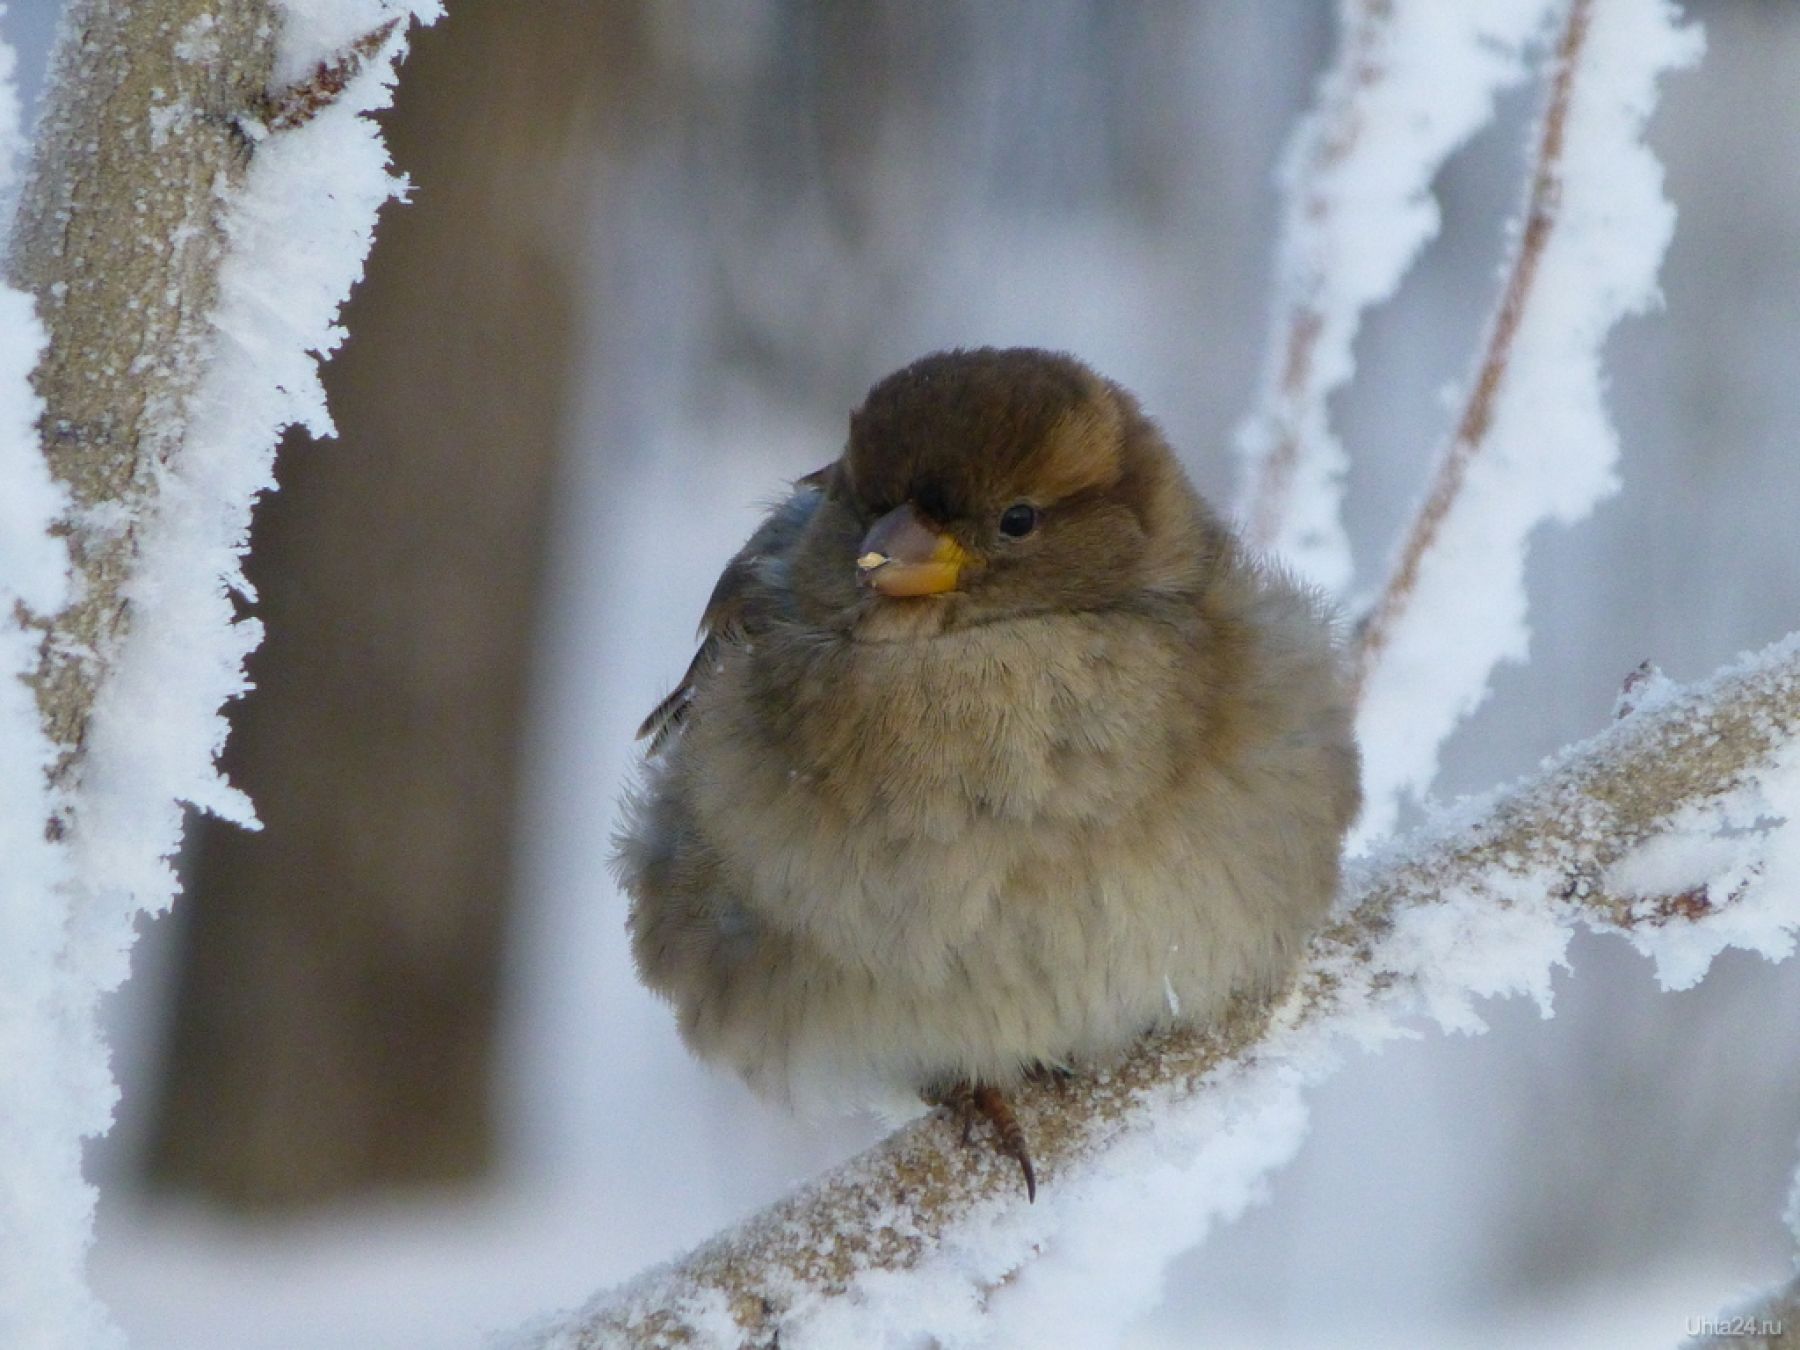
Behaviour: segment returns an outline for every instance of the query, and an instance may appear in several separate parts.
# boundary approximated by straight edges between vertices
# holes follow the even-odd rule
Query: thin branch
[[[1337,383],[1319,379],[1315,354],[1326,320],[1318,305],[1326,280],[1319,272],[1320,258],[1296,260],[1302,274],[1289,280],[1286,301],[1276,323],[1272,358],[1278,371],[1262,411],[1264,447],[1251,467],[1252,478],[1243,514],[1247,541],[1260,551],[1275,550],[1289,512],[1306,430],[1315,420],[1323,426],[1323,404]],[[1290,214],[1284,225],[1284,252],[1296,252],[1298,236],[1329,215],[1333,204],[1322,183],[1330,171],[1342,163],[1364,133],[1366,93],[1385,75],[1377,57],[1394,18],[1393,0],[1358,0],[1358,9],[1341,20],[1341,46],[1300,175],[1290,190]]]
[[[1431,187],[1443,164],[1491,120],[1499,92],[1526,77],[1538,33],[1564,0],[1525,0],[1500,6],[1439,6],[1428,0],[1338,0],[1338,49],[1319,87],[1316,103],[1285,155],[1275,310],[1255,409],[1237,436],[1247,475],[1239,511],[1252,547],[1279,554],[1312,582],[1341,593],[1351,582],[1352,557],[1340,510],[1350,458],[1332,428],[1330,401],[1355,375],[1355,341],[1366,312],[1390,298],[1443,219]]]
[[[269,95],[259,103],[266,129],[270,131],[292,130],[304,125],[337,100],[353,80],[381,50],[401,24],[397,16],[358,38],[332,60],[318,62],[308,78]]]
[[[1442,951],[1421,952],[1418,920],[1461,896],[1463,914],[1496,921],[1525,915],[1566,931],[1576,925],[1632,933],[1641,941],[1696,925],[1744,902],[1742,889],[1695,904],[1608,893],[1608,869],[1644,841],[1677,831],[1676,817],[1729,802],[1773,761],[1800,743],[1800,639],[1790,639],[1742,667],[1621,719],[1532,780],[1496,798],[1479,818],[1443,831],[1351,881],[1346,914],[1317,936],[1290,992],[1277,1006],[1240,1006],[1213,1028],[1152,1037],[1111,1073],[1024,1092],[1015,1104],[1032,1141],[1049,1204],[1026,1210],[1009,1160],[963,1146],[942,1112],[903,1128],[882,1144],[678,1261],[604,1297],[565,1326],[538,1329],[535,1344],[574,1347],[709,1344],[772,1346],[820,1308],[871,1295],[857,1284],[860,1273],[920,1270],[961,1250],[981,1249],[990,1270],[1004,1251],[1014,1271],[1055,1235],[1047,1226],[1059,1189],[1075,1186],[1108,1151],[1155,1128],[1175,1103],[1230,1098],[1251,1070],[1318,1076],[1321,1057],[1344,1037],[1367,1036],[1371,1013],[1394,1020],[1445,997]],[[970,1278],[990,1291],[1005,1275]]]
[[[1570,108],[1591,23],[1593,0],[1571,0],[1555,54],[1555,64],[1534,165],[1524,227],[1484,349],[1476,379],[1448,446],[1443,450],[1432,486],[1410,529],[1392,573],[1358,634],[1355,656],[1356,681],[1359,694],[1397,625],[1403,620],[1417,584],[1420,567],[1436,541],[1447,516],[1459,498],[1471,462],[1485,446],[1521,322],[1526,314],[1542,257],[1556,225],[1563,189],[1563,151]]]

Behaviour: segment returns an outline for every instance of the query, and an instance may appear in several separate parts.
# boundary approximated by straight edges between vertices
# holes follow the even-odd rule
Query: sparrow
[[[841,456],[798,481],[725,568],[703,613],[699,651],[679,684],[642,725],[649,751],[624,803],[615,859],[640,977],[674,1005],[685,1044],[766,1095],[797,1105],[880,1100],[898,1090],[986,1115],[1035,1198],[1035,1169],[1005,1095],[1029,1075],[1102,1067],[1151,1029],[1208,1024],[1236,995],[1278,991],[1335,893],[1343,837],[1361,802],[1346,666],[1333,617],[1317,595],[1252,554],[1192,487],[1160,431],[1130,394],[1067,354],[985,347],[930,354],[876,384],[853,414]]]

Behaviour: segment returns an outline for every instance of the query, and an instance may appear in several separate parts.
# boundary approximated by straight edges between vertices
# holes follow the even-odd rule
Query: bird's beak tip
[[[912,597],[940,594],[957,589],[968,556],[950,535],[926,524],[909,504],[892,510],[875,523],[862,542],[856,566],[859,579],[883,596]]]

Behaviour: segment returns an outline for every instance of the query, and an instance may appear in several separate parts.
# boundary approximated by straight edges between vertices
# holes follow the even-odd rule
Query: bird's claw
[[[966,1147],[970,1145],[973,1126],[977,1117],[985,1119],[993,1126],[999,1151],[1019,1163],[1030,1204],[1035,1202],[1036,1187],[1035,1168],[1024,1133],[1008,1100],[1001,1090],[986,1084],[959,1082],[945,1088],[929,1091],[923,1095],[930,1104],[945,1106],[961,1118],[961,1144]]]

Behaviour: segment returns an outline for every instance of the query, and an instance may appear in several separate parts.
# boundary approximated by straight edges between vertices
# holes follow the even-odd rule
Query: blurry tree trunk
[[[600,104],[620,58],[609,6],[566,0],[525,5],[467,0],[417,41],[387,132],[395,163],[415,181],[413,204],[385,215],[364,284],[345,314],[352,337],[326,373],[339,440],[290,446],[280,457],[282,489],[259,508],[250,572],[268,637],[249,665],[256,689],[238,708],[226,769],[253,797],[266,828],[255,835],[208,820],[199,825],[191,854],[178,994],[149,1161],[155,1179],[243,1205],[304,1203],[372,1184],[438,1181],[477,1174],[493,1154],[490,1077],[516,815],[520,736],[553,482],[569,419],[569,383],[579,316],[581,219],[596,162]]]

